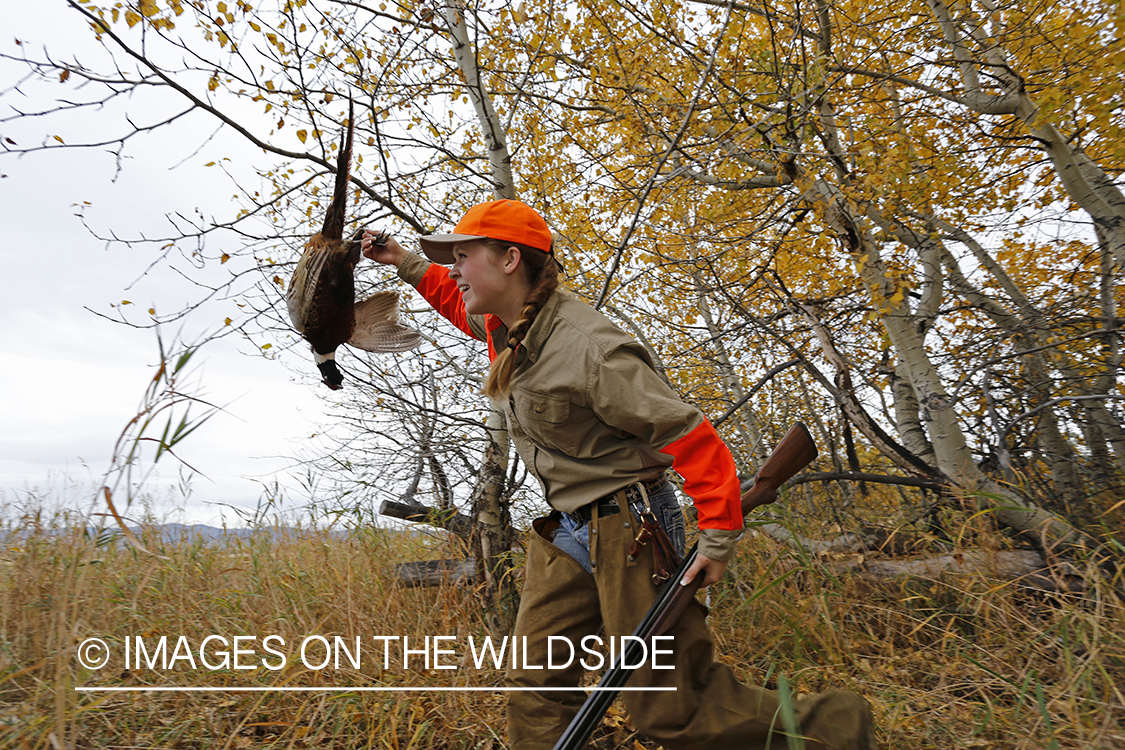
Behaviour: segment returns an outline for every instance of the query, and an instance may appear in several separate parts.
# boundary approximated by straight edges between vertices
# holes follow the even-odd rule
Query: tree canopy
[[[302,244],[321,220],[348,99],[357,109],[352,221],[410,234],[448,228],[468,206],[496,195],[519,195],[547,217],[567,266],[567,286],[639,336],[673,386],[718,422],[747,478],[794,418],[809,422],[825,457],[804,480],[839,510],[863,505],[903,522],[918,518],[903,494],[925,492],[923,506],[982,508],[1000,524],[1051,548],[1098,544],[1121,527],[1125,456],[1121,352],[1125,219],[1122,78],[1125,73],[1125,17],[1121,4],[1105,2],[774,2],[580,0],[489,4],[288,0],[264,3],[145,0],[112,4],[70,1],[107,50],[97,63],[22,42],[19,53],[40,84],[57,87],[58,108],[42,113],[42,143],[4,143],[8,153],[97,146],[127,152],[133,139],[181,117],[240,134],[246,150],[198,159],[257,164],[259,185],[237,183],[230,217],[176,220],[176,237],[196,265],[228,269],[221,288],[236,295],[246,315],[226,322],[263,346],[294,347],[298,341],[284,316],[284,285]],[[470,394],[484,363],[479,350],[451,344],[441,324],[418,312],[433,341],[422,356],[410,360],[352,359],[364,379],[344,412],[357,482],[426,477],[436,505],[466,502],[479,466],[466,441],[485,442],[480,401]],[[52,138],[51,118],[131,97],[156,102],[164,120],[121,123],[117,134],[85,143]],[[364,451],[384,451],[371,432],[411,447],[393,462],[360,459]],[[382,271],[368,271],[367,284],[398,284]],[[508,488],[519,486],[520,468],[512,466]]]

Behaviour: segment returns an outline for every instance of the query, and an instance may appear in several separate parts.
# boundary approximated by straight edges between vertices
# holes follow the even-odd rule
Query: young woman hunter
[[[517,200],[500,200],[473,206],[450,234],[422,236],[420,246],[432,263],[404,249],[392,238],[367,232],[361,245],[367,258],[392,266],[442,315],[469,336],[486,342],[491,365],[484,391],[503,407],[515,448],[541,485],[552,512],[534,522],[514,637],[529,648],[525,665],[547,665],[548,636],[563,636],[576,645],[603,626],[609,639],[631,634],[657,596],[652,554],[629,555],[640,513],[650,509],[682,555],[684,542],[683,514],[666,471],[677,471],[698,512],[699,556],[684,581],[703,575],[704,587],[722,577],[742,528],[739,483],[731,453],[699,410],[684,403],[656,373],[646,349],[591,307],[561,292],[551,232],[540,214]],[[727,666],[714,662],[705,608],[694,601],[671,631],[674,669],[654,669],[649,661],[631,677],[629,686],[675,687],[675,691],[625,692],[625,702],[636,727],[665,748],[743,750],[787,746],[776,693],[740,684]],[[796,709],[806,748],[874,749],[871,712],[865,700],[846,691],[834,691],[799,700]],[[551,749],[585,699],[583,691],[509,692],[509,734],[512,750]],[[576,658],[566,670],[510,668],[506,680],[511,687],[576,686],[584,668]]]

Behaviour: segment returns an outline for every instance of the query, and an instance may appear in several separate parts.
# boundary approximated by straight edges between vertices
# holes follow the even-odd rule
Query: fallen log
[[[1066,564],[1049,567],[1040,553],[1030,550],[1015,550],[999,551],[972,550],[928,557],[907,559],[865,559],[827,563],[831,570],[852,572],[874,580],[883,582],[909,578],[938,579],[948,575],[979,575],[1002,580],[1015,581],[1019,584],[1046,591],[1057,592],[1078,592],[1086,589],[1083,579]]]
[[[851,533],[843,534],[829,541],[824,541],[813,539],[796,534],[780,523],[760,523],[754,526],[755,531],[763,533],[777,541],[787,545],[802,548],[816,555],[831,553],[858,552],[870,548],[866,538],[862,535]]]
[[[474,582],[476,575],[476,566],[474,560],[463,560],[443,559],[439,560],[420,561],[397,564],[393,566],[392,573],[396,580],[409,587],[426,587]]]
[[[844,533],[830,540],[819,540],[799,535],[780,523],[759,523],[754,526],[755,531],[766,534],[778,542],[802,548],[815,555],[838,553],[870,551],[879,551],[892,556],[902,556],[912,554],[923,544],[934,545],[934,541],[925,539],[922,535],[903,531],[899,529],[888,530],[875,527],[869,527],[858,533]],[[952,549],[952,545],[941,544],[940,549],[944,551]]]
[[[472,520],[454,509],[441,510],[422,505],[408,504],[387,500],[380,505],[379,514],[413,522],[426,524],[447,530],[463,539],[468,539],[473,528]]]

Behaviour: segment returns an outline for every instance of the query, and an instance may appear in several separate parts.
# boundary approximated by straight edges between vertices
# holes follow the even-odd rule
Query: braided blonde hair
[[[521,250],[521,258],[531,289],[518,320],[508,331],[507,345],[494,359],[484,386],[484,394],[492,398],[506,396],[510,391],[516,352],[543,306],[559,285],[559,269],[552,256],[538,248],[490,239],[485,243],[493,252],[502,253],[514,245]]]

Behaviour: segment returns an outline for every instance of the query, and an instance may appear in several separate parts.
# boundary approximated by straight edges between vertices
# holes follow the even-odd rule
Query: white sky
[[[113,315],[110,305],[129,298],[138,307],[172,311],[198,295],[181,278],[161,267],[130,288],[150,264],[153,251],[106,245],[93,238],[76,215],[74,204],[91,201],[87,216],[96,229],[127,234],[165,229],[163,215],[175,211],[189,213],[197,206],[209,214],[229,209],[232,187],[222,175],[201,165],[218,155],[234,157],[246,146],[214,143],[176,169],[212,131],[197,121],[137,144],[115,183],[113,159],[102,151],[58,151],[17,158],[0,154],[0,217],[3,225],[0,324],[0,499],[7,517],[26,503],[29,493],[47,496],[49,504],[88,511],[118,434],[135,412],[158,357],[156,334],[108,322],[85,308]],[[146,488],[155,498],[154,512],[164,520],[241,525],[238,515],[223,506],[254,508],[262,491],[258,479],[280,479],[294,493],[299,492],[286,471],[311,433],[320,432],[324,411],[314,378],[299,379],[284,363],[241,353],[251,347],[231,337],[206,344],[196,367],[204,397],[227,408],[186,441],[181,456],[202,473],[187,504],[168,489],[178,481],[176,461],[161,458],[159,478]],[[37,52],[45,45],[59,59],[90,54],[91,38],[79,16],[59,0],[30,3],[0,0],[1,50],[14,54],[16,37]],[[226,315],[237,315],[233,303],[217,302],[185,321],[182,335],[189,340],[217,327]],[[46,123],[0,123],[0,137],[12,137],[22,145],[41,142],[54,133]],[[0,60],[0,90],[7,90],[27,73],[24,67]],[[12,103],[33,109],[42,104],[10,91],[0,98],[0,120],[9,117]],[[300,353],[286,353],[285,360],[300,368]],[[97,127],[96,112],[76,132]],[[180,332],[175,328],[163,332],[166,341]],[[43,92],[43,86],[28,87],[27,92]]]

